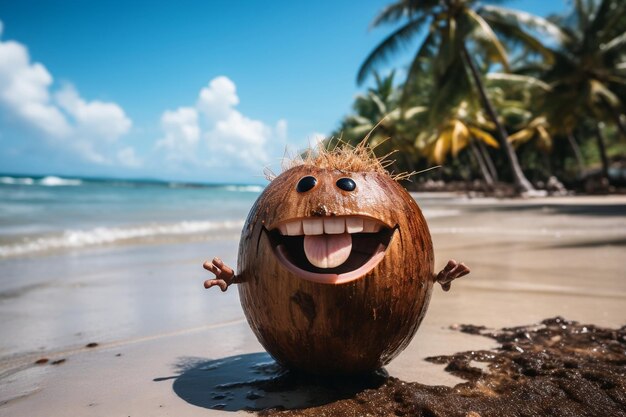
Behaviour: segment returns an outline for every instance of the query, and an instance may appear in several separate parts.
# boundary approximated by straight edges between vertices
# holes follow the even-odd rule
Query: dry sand
[[[258,396],[244,383],[276,371],[244,320],[235,291],[203,291],[201,263],[206,258],[218,254],[228,263],[235,264],[237,238],[183,244],[99,249],[38,258],[4,260],[0,265],[3,286],[0,295],[0,416],[91,416],[228,415],[244,408],[275,405],[303,406],[319,397],[309,392],[280,391]],[[451,257],[471,265],[473,274],[454,284],[449,294],[435,288],[428,313],[411,345],[385,369],[393,376],[430,385],[453,385],[461,380],[442,371],[442,366],[423,361],[425,357],[494,346],[492,340],[448,330],[453,323],[469,323],[497,327],[530,324],[555,315],[612,328],[626,323],[626,275],[624,269],[626,237],[626,197],[571,197],[555,199],[512,200],[459,199],[452,195],[441,195],[435,207],[451,215],[429,219],[439,268]],[[215,385],[235,382],[225,399]],[[225,410],[206,409],[219,403],[225,405]],[[32,364],[40,358],[50,359],[45,365]],[[84,347],[91,342],[99,344],[94,347]]]

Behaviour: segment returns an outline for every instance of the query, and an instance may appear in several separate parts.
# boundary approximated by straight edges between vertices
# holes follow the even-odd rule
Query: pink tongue
[[[352,238],[350,234],[346,233],[342,234],[304,235],[304,249],[306,257],[311,264],[319,268],[334,268],[344,263],[350,255],[352,247]]]

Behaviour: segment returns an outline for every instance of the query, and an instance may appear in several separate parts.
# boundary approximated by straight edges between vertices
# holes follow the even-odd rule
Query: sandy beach
[[[318,404],[325,394],[300,391],[251,392],[249,382],[277,371],[248,327],[239,304],[237,291],[203,290],[202,283],[207,276],[201,266],[205,259],[219,255],[227,264],[236,265],[238,234],[228,235],[149,245],[102,246],[55,254],[16,257],[0,260],[0,335],[0,416],[179,416],[244,414],[246,409],[282,406],[300,408]],[[385,369],[392,376],[429,385],[453,385],[463,380],[443,371],[443,366],[424,361],[425,357],[493,347],[494,341],[454,331],[448,327],[462,322],[496,328],[535,323],[554,316],[615,328],[626,324],[626,282],[623,265],[626,241],[626,197],[571,197],[516,200],[468,199],[454,194],[414,195],[418,203],[428,196],[427,216],[435,248],[437,269],[452,257],[471,265],[472,275],[455,283],[448,294],[436,287],[425,319],[409,347]],[[439,215],[428,218],[428,209],[436,209]],[[39,359],[48,359],[46,364],[34,364]]]

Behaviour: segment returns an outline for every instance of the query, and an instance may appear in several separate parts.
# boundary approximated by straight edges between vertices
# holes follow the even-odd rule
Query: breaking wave
[[[253,192],[257,193],[263,191],[264,187],[263,187],[259,185],[231,185],[224,188],[228,191],[245,192]]]
[[[78,179],[71,179],[63,178],[56,176],[47,176],[39,179],[35,179],[30,177],[22,177],[2,176],[0,179],[0,184],[11,185],[29,185],[52,186],[77,186],[82,184],[82,180]]]
[[[0,257],[10,257],[56,250],[80,248],[135,241],[150,241],[160,237],[169,237],[199,234],[210,232],[236,232],[240,231],[244,223],[243,219],[217,222],[213,221],[184,221],[176,223],[125,227],[101,227],[85,230],[67,230],[60,234],[25,238],[18,243],[0,245]]]
[[[35,176],[30,177],[26,176],[20,176],[4,175],[0,177],[0,185],[29,185],[49,187],[91,185],[95,184],[108,186],[121,187],[138,186],[163,187],[173,189],[215,189],[224,190],[232,192],[255,193],[259,193],[263,191],[264,187],[260,185],[239,185],[235,184],[229,185],[208,184],[179,182],[164,182],[157,180],[110,179],[102,178],[67,178],[51,175],[41,177]]]
[[[38,181],[38,185],[49,186],[77,186],[82,184],[82,181],[78,179],[67,179],[55,176],[47,176]]]
[[[35,183],[35,181],[33,178],[25,177],[15,177],[3,176],[1,177],[0,178],[0,184],[4,184],[11,185],[15,184],[20,185],[31,185]]]

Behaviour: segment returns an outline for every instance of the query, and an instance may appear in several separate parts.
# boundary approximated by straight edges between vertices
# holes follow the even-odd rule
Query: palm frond
[[[391,4],[385,7],[373,20],[370,25],[370,29],[377,27],[384,24],[394,23],[400,20],[408,15],[408,12],[406,2],[400,0],[399,2]]]
[[[606,43],[600,45],[600,49],[604,55],[605,54],[615,51],[623,52],[623,48],[626,48],[626,31]]]
[[[507,71],[509,70],[508,57],[504,47],[487,22],[479,15],[471,9],[467,8],[466,14],[475,24],[475,31],[479,32],[481,37],[485,39],[488,45],[490,45],[495,53],[496,58],[503,66]]]
[[[359,125],[354,127],[350,129],[350,136],[357,138],[362,138],[366,135],[372,130],[374,126],[371,124],[365,124],[363,125]]]
[[[499,143],[492,135],[485,131],[474,127],[469,127],[469,131],[473,136],[489,146],[495,148],[499,148]]]
[[[528,47],[532,48],[538,52],[548,52],[550,49],[546,47],[538,47],[543,43],[527,33],[526,29],[542,34],[547,35],[552,39],[556,41],[559,45],[563,45],[570,40],[570,36],[556,24],[546,19],[526,12],[492,6],[482,6],[478,12],[481,16],[495,28],[496,26],[505,33],[508,32],[519,36],[520,41],[524,42]]]
[[[452,142],[452,128],[448,127],[441,132],[435,143],[434,148],[432,151],[432,160],[439,165],[443,164],[445,160],[446,156],[449,152]]]
[[[386,105],[381,99],[379,96],[373,93],[370,93],[369,96],[370,99],[376,106],[380,115],[383,116],[387,114],[388,110]]]
[[[552,136],[550,135],[545,127],[540,125],[536,128],[538,136],[538,147],[545,152],[551,152],[553,147],[553,143]]]
[[[436,35],[434,31],[430,31],[429,33],[423,41],[411,63],[407,72],[407,76],[403,88],[401,101],[405,102],[415,84],[415,80],[417,80],[419,76],[424,74],[424,64],[432,62],[430,61],[435,54],[438,44]]]
[[[453,120],[452,124],[451,141],[451,150],[454,157],[458,156],[459,152],[466,147],[469,141],[469,132],[467,128],[461,121],[457,120]]]
[[[513,134],[509,135],[508,141],[516,145],[522,144],[532,139],[535,135],[535,130],[527,127]]]
[[[416,19],[418,16],[431,13],[434,8],[440,6],[440,2],[437,0],[423,0],[419,2],[408,0],[401,0],[385,7],[373,20],[370,25],[370,29],[376,27],[386,24],[395,23],[405,18],[412,19]]]
[[[609,104],[613,108],[619,108],[621,103],[619,97],[616,95],[600,81],[593,79],[589,81],[590,91],[593,100],[597,100],[604,101]]]
[[[486,79],[491,82],[489,85],[496,85],[500,84],[509,85],[515,85],[522,88],[539,88],[547,92],[552,89],[549,85],[538,78],[535,77],[517,74],[499,73],[494,73],[486,74]]]
[[[403,114],[401,108],[397,107],[392,110],[386,114],[384,120],[389,122],[389,124],[394,124],[398,123],[401,119]],[[383,123],[386,124],[388,123]]]
[[[347,117],[347,121],[350,122],[360,125],[365,125],[372,124],[370,120],[368,118],[358,115],[352,115]]]
[[[393,32],[378,45],[367,57],[359,69],[357,77],[357,84],[361,85],[377,65],[387,60],[390,55],[397,52],[400,48],[405,46],[412,40],[414,35],[420,30],[426,18],[424,15],[421,19],[412,20]]]
[[[428,108],[423,106],[414,106],[416,107],[412,107],[405,110],[404,113],[406,119],[411,119],[421,114],[423,114],[428,111]]]

